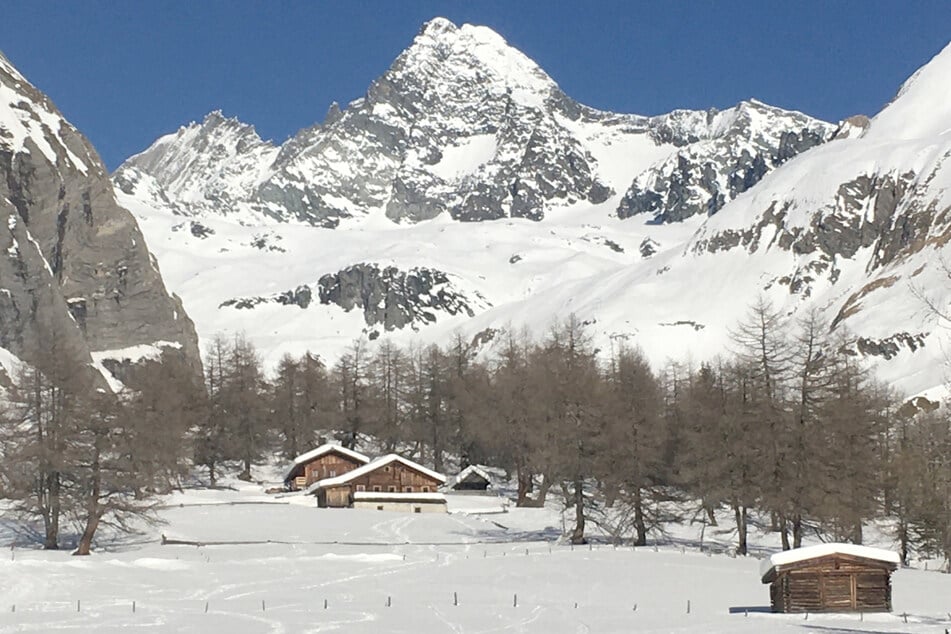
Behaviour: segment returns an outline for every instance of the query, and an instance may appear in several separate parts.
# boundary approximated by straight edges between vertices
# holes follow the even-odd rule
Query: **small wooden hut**
[[[317,481],[306,490],[317,496],[319,507],[342,507],[373,508],[379,510],[395,510],[415,512],[429,512],[446,512],[446,499],[436,490],[447,481],[445,476],[395,454],[389,454],[342,475]]]
[[[305,489],[317,481],[323,479],[342,475],[368,463],[370,458],[360,453],[335,444],[324,444],[297,457],[284,476],[285,489],[293,491]]]
[[[455,493],[472,494],[488,494],[497,492],[500,483],[505,481],[505,474],[504,470],[484,465],[469,465],[453,478],[451,482],[447,484],[447,488]]]
[[[776,553],[762,563],[761,570],[762,583],[770,585],[771,608],[773,612],[891,612],[891,586],[890,577],[900,563],[898,555],[893,552],[850,544],[833,543],[807,547]]]

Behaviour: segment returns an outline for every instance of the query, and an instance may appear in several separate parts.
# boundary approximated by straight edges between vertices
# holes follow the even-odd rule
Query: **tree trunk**
[[[859,521],[853,524],[852,529],[850,533],[850,539],[852,543],[858,545],[862,545],[863,541],[863,529],[861,521]]]
[[[802,544],[803,531],[802,516],[798,514],[793,518],[792,526],[793,538],[793,548],[800,548]]]
[[[251,475],[251,461],[249,457],[245,457],[244,462],[244,468],[242,472],[237,476],[239,480],[246,481],[250,482],[252,478]]]
[[[717,527],[718,525],[715,514],[714,508],[708,505],[704,507],[706,512],[708,524],[713,527]]]
[[[86,518],[84,530],[74,555],[90,555],[93,538],[100,522],[103,510],[100,504],[102,492],[101,451],[100,446],[101,438],[97,434],[93,460],[91,464],[91,485],[86,502]]]
[[[909,542],[908,526],[904,517],[899,518],[898,531],[898,537],[900,545],[900,559],[903,566],[908,566]]]
[[[782,550],[787,552],[791,548],[789,539],[788,528],[788,523],[786,518],[784,514],[780,514],[779,517],[781,538]]]
[[[641,488],[635,488],[633,499],[634,511],[634,523],[636,534],[635,546],[645,546],[647,543],[647,530],[644,519]]]
[[[517,495],[516,506],[521,507],[530,506],[530,502],[529,493],[532,488],[532,475],[524,470],[521,464],[516,466],[517,474]]]
[[[89,555],[91,552],[91,545],[96,531],[100,523],[100,517],[98,513],[92,513],[87,517],[84,530],[79,542],[77,549],[73,554],[76,555]]]
[[[570,537],[571,544],[586,544],[587,542],[584,536],[585,524],[583,486],[583,479],[577,478],[574,483],[575,526]]]
[[[213,489],[216,487],[217,481],[215,466],[215,462],[210,462],[208,466],[209,468],[209,487]]]
[[[60,476],[58,472],[54,472],[47,475],[47,483],[48,507],[47,511],[44,515],[44,526],[45,532],[44,549],[49,550],[59,550],[58,541],[60,524],[61,504],[61,487]]]
[[[738,535],[738,541],[736,551],[738,555],[746,556],[748,554],[747,543],[747,511],[746,506],[734,505],[734,510]]]
[[[552,478],[543,475],[543,479],[532,505],[538,507],[544,507],[547,497],[548,492],[552,485]]]

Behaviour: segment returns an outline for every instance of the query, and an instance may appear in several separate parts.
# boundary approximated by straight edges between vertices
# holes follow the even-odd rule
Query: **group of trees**
[[[288,459],[309,448],[318,436],[333,432],[346,446],[374,450],[399,450],[440,470],[482,462],[506,468],[517,484],[518,505],[541,505],[553,490],[563,496],[573,518],[570,540],[584,542],[586,523],[594,521],[610,533],[644,545],[651,530],[661,530],[695,501],[699,520],[715,524],[717,510],[729,509],[734,517],[738,552],[746,555],[748,527],[753,518],[766,518],[769,530],[778,531],[784,548],[799,547],[807,531],[861,544],[863,524],[888,517],[896,527],[904,558],[914,549],[951,558],[951,463],[949,418],[942,412],[916,412],[874,381],[849,340],[835,334],[815,313],[792,323],[761,301],[731,333],[731,349],[720,360],[694,367],[673,363],[655,372],[638,350],[618,339],[609,350],[596,350],[583,324],[572,318],[537,340],[525,333],[507,332],[489,359],[458,335],[447,345],[400,347],[385,341],[371,349],[366,341],[358,340],[329,368],[313,355],[282,358],[272,379],[266,380],[252,346],[242,338],[216,338],[206,353],[206,379],[211,411],[199,431],[199,462],[213,469],[224,460],[240,460],[245,478],[258,457],[280,450]]]
[[[214,338],[205,349],[204,390],[188,386],[188,371],[169,362],[141,367],[134,389],[116,396],[85,384],[55,361],[23,369],[14,380],[0,438],[2,496],[15,501],[16,509],[43,521],[45,546],[56,547],[62,517],[76,523],[82,533],[80,551],[87,550],[99,521],[117,522],[148,511],[152,493],[166,490],[194,465],[202,468],[213,487],[226,466],[249,480],[254,465],[278,455],[291,459],[330,435],[352,448],[376,451],[397,450],[442,471],[481,462],[505,468],[516,484],[518,505],[541,505],[554,493],[564,498],[570,540],[581,544],[590,521],[617,538],[645,544],[650,533],[678,520],[716,524],[719,511],[729,511],[735,523],[737,553],[746,554],[751,523],[779,532],[784,549],[799,546],[807,532],[861,543],[863,525],[881,519],[894,528],[905,559],[914,550],[951,559],[951,420],[945,410],[919,411],[874,382],[851,344],[813,314],[792,322],[761,301],[732,332],[731,347],[720,359],[695,367],[675,363],[653,370],[639,351],[618,338],[605,350],[596,349],[583,324],[571,317],[539,339],[509,330],[495,342],[491,356],[457,335],[446,345],[400,347],[386,340],[373,346],[359,339],[330,367],[315,355],[284,356],[269,377],[254,346],[242,336]]]
[[[203,400],[184,362],[174,354],[162,363],[149,362],[129,371],[128,382],[137,387],[114,394],[96,371],[54,345],[39,352],[31,364],[18,367],[4,390],[0,421],[0,498],[7,500],[7,511],[26,518],[25,527],[37,526],[36,539],[47,549],[58,549],[62,543],[64,525],[73,526],[78,534],[76,554],[89,554],[96,532],[103,523],[125,531],[132,530],[137,518],[151,519],[156,493],[165,492],[188,469],[186,443],[187,432],[199,415],[193,408]]]

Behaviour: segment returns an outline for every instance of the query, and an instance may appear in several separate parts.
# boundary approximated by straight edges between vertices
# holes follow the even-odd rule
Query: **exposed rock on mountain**
[[[444,341],[458,330],[489,348],[493,339],[479,335],[526,327],[538,336],[572,313],[586,323],[604,351],[618,338],[640,346],[658,366],[672,359],[699,362],[726,350],[729,331],[761,293],[793,318],[816,309],[836,331],[854,333],[853,351],[874,363],[881,377],[909,394],[942,384],[945,336],[920,296],[942,308],[951,306],[951,293],[941,264],[951,233],[951,123],[945,87],[951,75],[951,49],[945,50],[907,82],[895,99],[872,120],[855,116],[836,125],[751,100],[722,111],[679,111],[652,117],[598,111],[573,101],[535,64],[488,29],[434,19],[359,100],[329,110],[322,123],[303,130],[279,147],[260,140],[249,126],[216,113],[159,140],[115,173],[121,201],[136,213],[160,261],[174,262],[168,284],[183,295],[203,334],[244,329],[274,363],[282,352],[310,349],[333,359],[356,337],[383,331],[396,340]]]
[[[581,204],[601,204],[615,194],[606,170],[589,146],[591,133],[609,137],[608,146],[628,137],[639,137],[656,151],[644,153],[649,157],[670,155],[662,164],[627,171],[622,187],[630,188],[617,213],[622,217],[649,212],[660,220],[680,220],[696,213],[715,211],[780,163],[831,136],[835,126],[756,102],[746,102],[722,113],[682,111],[651,118],[594,111],[568,98],[538,66],[489,29],[436,19],[426,24],[413,43],[365,93],[343,110],[332,107],[323,124],[303,130],[278,148],[261,140],[250,126],[216,113],[163,138],[125,163],[115,174],[115,183],[125,193],[186,215],[203,212],[300,222],[334,228],[341,220],[378,211],[394,222],[419,222],[445,213],[460,221],[480,221],[516,216],[540,221],[549,209]]]
[[[698,214],[712,215],[737,196],[753,187],[770,171],[803,151],[823,143],[833,136],[836,127],[795,112],[788,112],[753,100],[722,112],[711,110],[702,119],[699,113],[684,111],[657,118],[653,132],[654,138],[677,145],[680,149],[661,163],[638,175],[622,199],[617,214],[623,218],[645,213],[653,222],[677,222]]]
[[[197,335],[178,298],[167,293],[155,262],[133,217],[118,205],[106,169],[87,140],[64,119],[47,97],[32,86],[4,57],[0,56],[0,221],[7,231],[0,233],[0,285],[0,347],[29,362],[40,351],[58,351],[101,367],[104,359],[129,357],[128,350],[139,345],[183,354],[198,371]]]

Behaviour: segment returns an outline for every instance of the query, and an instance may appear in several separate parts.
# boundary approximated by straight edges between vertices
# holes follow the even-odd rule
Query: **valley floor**
[[[775,615],[767,613],[768,589],[759,582],[758,559],[709,554],[675,536],[657,548],[614,547],[606,543],[574,548],[554,542],[561,533],[561,515],[556,509],[509,509],[505,513],[498,499],[452,496],[449,515],[416,515],[371,511],[315,508],[312,498],[267,496],[251,484],[240,490],[195,490],[169,497],[161,516],[167,522],[134,539],[104,547],[88,558],[14,547],[0,562],[0,632],[117,631],[214,633],[383,632],[441,633],[446,632],[794,632],[822,634],[907,632],[940,633],[951,626],[951,575],[910,569],[899,570],[893,578],[895,613],[868,615]],[[707,539],[724,548],[731,535],[707,529]],[[160,544],[163,534],[167,539],[203,542],[203,546]],[[9,543],[13,534],[0,534]]]

